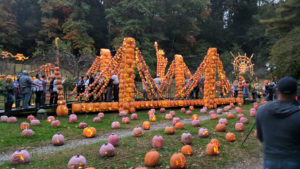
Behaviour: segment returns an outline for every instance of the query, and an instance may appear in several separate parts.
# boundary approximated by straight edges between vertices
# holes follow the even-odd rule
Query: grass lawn
[[[186,156],[186,168],[203,168],[208,169],[219,168],[223,168],[229,165],[233,165],[235,162],[243,160],[245,157],[245,153],[257,156],[260,154],[260,144],[254,137],[252,133],[246,143],[244,148],[241,148],[241,144],[246,135],[255,121],[254,118],[249,117],[249,112],[250,105],[243,106],[244,115],[248,117],[250,123],[245,125],[245,130],[242,132],[236,132],[234,128],[235,124],[238,120],[237,118],[228,120],[227,131],[225,132],[215,132],[215,127],[218,122],[217,120],[208,120],[201,123],[201,127],[209,128],[210,138],[198,138],[198,131],[199,127],[192,127],[191,124],[186,124],[184,130],[176,130],[174,135],[167,135],[163,133],[164,129],[146,133],[141,137],[125,137],[120,139],[120,146],[115,148],[116,156],[109,158],[101,158],[99,155],[99,148],[105,142],[99,142],[95,144],[81,146],[45,155],[41,155],[31,154],[31,163],[24,165],[17,166],[18,169],[29,168],[52,168],[61,169],[66,168],[68,161],[73,155],[80,154],[86,157],[88,165],[97,168],[129,168],[133,167],[144,166],[144,157],[146,153],[152,149],[151,145],[151,141],[154,135],[159,134],[163,136],[164,140],[164,148],[156,150],[160,153],[159,165],[155,168],[170,168],[169,164],[169,160],[172,154],[176,152],[180,152],[180,148],[184,145],[180,141],[182,133],[188,131],[193,135],[193,141],[192,145],[194,153],[192,156]],[[218,139],[221,143],[220,154],[216,156],[207,156],[205,150],[206,144],[209,143],[212,138]],[[232,143],[225,142],[225,134],[230,131],[236,134],[236,141]],[[110,123],[105,121],[109,121],[108,116],[101,123],[103,128],[107,128],[106,132],[109,131]],[[0,168],[12,168],[9,162],[5,162]],[[140,114],[140,118],[146,118]],[[141,121],[140,121],[134,125],[139,125]],[[104,127],[104,123],[109,126]],[[113,115],[117,119],[121,119]],[[81,130],[77,132],[81,134]],[[82,138],[82,135],[77,137]],[[70,124],[64,124],[68,126]]]
[[[79,129],[78,126],[79,122],[86,122],[88,125],[96,128],[98,136],[103,134],[121,130],[126,129],[134,128],[136,126],[141,126],[142,122],[148,119],[148,115],[146,110],[137,112],[138,116],[138,120],[131,120],[129,124],[122,124],[121,121],[122,117],[119,117],[118,113],[105,113],[104,117],[100,123],[93,123],[93,118],[98,114],[81,114],[77,115],[78,119],[78,122],[70,125],[68,117],[55,117],[61,122],[61,126],[57,128],[51,126],[49,122],[46,119],[42,120],[40,118],[41,124],[38,126],[33,126],[29,127],[36,133],[30,137],[22,137],[21,134],[20,124],[25,121],[28,121],[25,117],[19,118],[17,123],[0,123],[0,133],[2,136],[0,139],[0,151],[5,152],[14,150],[22,148],[29,148],[46,145],[50,144],[53,135],[59,132],[64,135],[66,141],[71,140],[84,139],[84,136],[82,134],[83,129]],[[157,109],[157,122],[151,122],[151,124],[161,123],[166,121],[164,118],[165,113],[159,113]],[[118,121],[121,123],[121,128],[117,130],[111,129],[111,123],[114,121]],[[179,117],[187,118],[191,115],[187,115],[176,110],[176,115]],[[195,109],[193,112],[200,114],[199,109]]]

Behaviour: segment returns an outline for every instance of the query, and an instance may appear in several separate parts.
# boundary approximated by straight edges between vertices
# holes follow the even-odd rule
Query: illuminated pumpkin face
[[[175,153],[175,155],[174,153],[170,159],[170,164],[171,168],[185,168],[185,165],[186,161],[185,156],[181,153]]]
[[[174,134],[174,127],[172,126],[169,126],[165,127],[165,134]]]
[[[85,129],[84,127],[83,134],[86,138],[91,138],[95,136],[96,134],[96,129],[93,127],[86,127]]]
[[[153,114],[149,116],[149,121],[154,122],[156,121],[156,116]]]
[[[28,163],[30,162],[30,156],[28,152],[29,151],[23,150],[19,150],[15,152],[14,152],[11,157],[10,159],[10,163],[13,165]]]
[[[133,134],[132,132],[133,136],[140,137],[138,136],[142,136],[143,133],[141,128],[139,127],[133,129]]]
[[[219,153],[218,149],[218,145],[212,143],[208,143],[210,144],[207,144],[206,149],[207,155],[211,155],[210,156],[214,155],[218,155]]]
[[[55,120],[55,117],[53,116],[49,116],[47,119],[48,122],[50,123]]]
[[[200,128],[198,132],[199,137],[205,138],[209,137],[209,134],[208,129],[204,128]]]
[[[76,155],[74,156],[69,160],[68,164],[68,168],[71,169],[84,169],[86,165],[86,160],[84,156],[80,155]]]
[[[22,122],[20,126],[21,131],[22,130],[30,128],[29,127],[29,123],[25,122]]]
[[[117,121],[113,122],[112,123],[112,128],[115,129],[119,129],[120,127],[120,123]]]
[[[144,130],[149,130],[150,128],[150,122],[148,121],[143,122],[143,126],[142,124]]]
[[[199,118],[200,117],[196,114],[193,114],[192,116],[192,120],[198,120]]]
[[[182,147],[181,150],[182,154],[187,155],[192,155],[193,153],[192,147],[190,145],[186,145]]]

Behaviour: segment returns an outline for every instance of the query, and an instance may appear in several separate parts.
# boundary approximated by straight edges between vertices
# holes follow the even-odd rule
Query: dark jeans
[[[113,86],[114,88],[113,90],[114,94],[114,99],[115,103],[117,101],[119,101],[119,84]]]
[[[20,93],[18,94],[19,93],[15,93],[15,104],[16,108],[19,108],[20,107],[20,103],[22,99],[22,97]]]
[[[279,160],[271,160],[265,159],[264,162],[264,169],[299,169],[300,167],[300,158],[299,161],[283,160],[285,159]]]
[[[50,105],[53,104],[57,104],[58,96],[57,92],[51,92],[50,95]]]
[[[45,105],[46,97],[46,92],[42,92],[41,97],[41,106],[44,106]]]
[[[23,108],[26,109],[28,108],[30,101],[30,100],[32,93],[22,93],[22,96]]]
[[[41,101],[42,96],[41,98],[43,91],[37,91],[35,92],[36,96],[35,101],[36,108],[39,108],[41,104],[42,100]]]
[[[7,94],[5,102],[5,114],[9,116],[11,113],[12,105],[14,101],[13,99],[13,95],[11,94]]]
[[[234,93],[234,97],[237,98],[238,96],[238,90],[235,90]]]
[[[106,96],[106,101],[111,102],[112,100],[112,87],[107,87],[106,90],[107,91]]]

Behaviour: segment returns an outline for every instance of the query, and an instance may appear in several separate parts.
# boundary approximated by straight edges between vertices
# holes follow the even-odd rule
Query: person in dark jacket
[[[264,169],[300,169],[300,134],[299,130],[300,126],[300,111],[299,104],[295,101],[297,90],[297,81],[290,77],[285,77],[280,80],[276,89],[278,96],[278,100],[272,101],[269,102],[259,108],[257,113],[256,120],[257,133],[258,139],[262,142],[263,146],[264,162]]]
[[[12,78],[8,77],[6,80],[5,93],[5,114],[9,116],[11,113],[12,105],[14,101],[13,97],[14,93],[14,86],[12,82]]]
[[[21,76],[19,81],[20,85],[21,92],[22,98],[23,108],[26,109],[28,108],[30,101],[32,93],[32,85],[33,83],[31,77],[29,77],[29,74],[27,70],[24,70],[23,73],[23,75]]]

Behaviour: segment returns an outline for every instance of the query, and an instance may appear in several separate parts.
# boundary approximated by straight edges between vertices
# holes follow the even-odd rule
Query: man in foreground
[[[278,100],[272,101],[267,103],[259,108],[256,118],[257,135],[259,140],[263,143],[264,162],[264,169],[299,169],[300,167],[300,109],[298,104],[295,99],[297,91],[297,81],[290,77],[283,77],[279,82],[276,91],[278,95]]]

